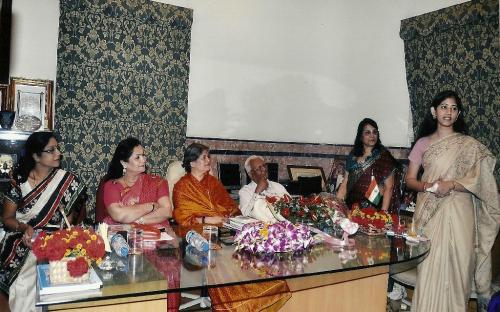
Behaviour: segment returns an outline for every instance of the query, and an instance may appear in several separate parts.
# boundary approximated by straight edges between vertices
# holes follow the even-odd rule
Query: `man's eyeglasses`
[[[42,150],[42,152],[48,153],[50,154],[54,154],[57,150],[60,154],[62,151],[62,150],[60,146],[58,145],[53,147],[52,147],[46,150]]]

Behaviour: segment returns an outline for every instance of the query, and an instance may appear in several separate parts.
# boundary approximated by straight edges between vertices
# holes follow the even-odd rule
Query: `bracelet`
[[[148,213],[152,213],[155,209],[155,205],[156,204],[152,203],[152,210]]]

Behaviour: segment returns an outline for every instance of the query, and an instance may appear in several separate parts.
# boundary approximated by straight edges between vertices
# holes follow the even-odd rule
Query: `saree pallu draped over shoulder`
[[[432,246],[427,257],[418,267],[417,282],[412,304],[412,311],[466,311],[472,284],[474,280],[478,297],[488,299],[491,295],[491,249],[499,228],[500,220],[500,211],[496,184],[493,174],[495,158],[486,147],[471,137],[460,134],[453,134],[431,144],[424,153],[422,163],[424,170],[422,181],[430,183],[438,180],[455,181],[464,187],[468,192],[451,191],[448,196],[438,198],[432,193],[418,193],[414,222],[418,232],[430,238]]]
[[[71,173],[61,169],[56,169],[51,172],[43,181],[21,199],[17,204],[16,219],[20,222],[26,223],[34,229],[43,229],[48,226],[59,226],[62,222],[62,209],[67,216],[71,212],[80,197],[85,189],[84,185],[80,183],[76,176]],[[22,237],[23,233],[7,231],[0,245],[0,287],[4,292],[9,293],[10,286],[17,277],[23,266],[29,254],[30,250],[22,241]],[[20,194],[19,188],[13,182],[13,188],[12,192]],[[13,200],[7,193],[7,200]]]
[[[148,174],[142,174],[132,187],[123,187],[118,180],[110,180],[105,183],[110,183],[110,188],[107,189],[105,184],[104,204],[109,206],[110,202],[118,202],[121,204],[126,206],[146,203],[157,202],[162,196],[169,196],[168,191],[168,185],[167,181],[156,175]],[[108,224],[120,224],[112,219],[106,210],[104,219],[102,221]],[[168,226],[168,220],[163,221],[157,225]]]
[[[196,218],[209,216],[224,216],[226,217],[237,214],[239,210],[235,202],[231,198],[221,183],[214,177],[208,173],[200,182],[189,173],[184,176],[175,184],[173,192],[174,216],[176,221],[183,226],[187,226],[197,224]]]
[[[230,216],[239,213],[238,207],[218,180],[214,177],[208,174],[200,181],[196,180],[192,175],[188,173],[175,184],[173,193],[174,211],[174,216],[177,222],[182,226],[192,226],[197,224],[196,218],[206,216]],[[221,287],[209,288],[209,294],[211,299],[213,311],[235,311],[239,312],[248,311],[269,311],[267,312],[277,311],[291,297],[286,281],[269,281],[260,283]]]
[[[379,149],[375,149],[369,157],[362,163],[358,163],[355,156],[351,154],[347,164],[347,169],[349,173],[347,187],[346,202],[350,207],[355,203],[359,203],[363,207],[372,204],[366,199],[365,194],[369,187],[371,182],[372,173],[381,188],[386,180],[392,174],[394,174],[394,178],[393,191],[391,197],[391,201],[389,208],[389,213],[396,213],[400,205],[400,194],[399,190],[400,186],[399,179],[399,165],[389,151],[384,148]],[[378,204],[377,208],[382,208],[382,201]]]

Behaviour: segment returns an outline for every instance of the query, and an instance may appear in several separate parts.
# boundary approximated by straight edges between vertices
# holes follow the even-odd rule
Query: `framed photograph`
[[[52,130],[53,126],[52,105],[53,81],[47,80],[39,80],[19,78],[11,78],[9,89],[8,109],[16,112],[13,129],[32,132],[39,130]]]
[[[0,84],[0,108],[3,112],[3,110],[8,110],[9,107],[8,106],[7,99],[8,101],[8,85],[6,85]]]
[[[322,180],[322,188],[325,189],[326,185],[326,178],[322,167],[310,166],[287,165],[287,169],[289,174],[290,180],[294,181],[298,181],[298,176],[305,177],[310,177],[321,176]]]
[[[17,162],[17,155],[15,154],[0,154],[0,182],[6,181],[10,180],[12,176],[13,170]]]

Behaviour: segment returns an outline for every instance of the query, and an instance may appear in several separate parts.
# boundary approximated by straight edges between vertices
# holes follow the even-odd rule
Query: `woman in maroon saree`
[[[345,176],[337,195],[339,199],[345,200],[347,205],[351,207],[354,203],[358,203],[362,208],[372,206],[390,213],[396,213],[400,203],[400,195],[399,188],[400,184],[399,177],[398,163],[390,153],[381,143],[377,123],[369,118],[364,118],[358,126],[357,134],[352,152],[348,156]],[[383,196],[381,201],[376,205],[367,199],[366,194],[369,188],[373,175]]]

